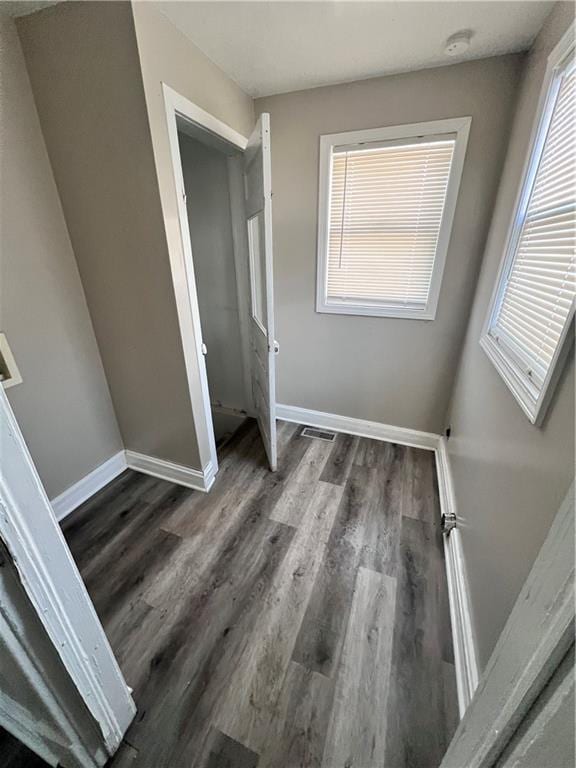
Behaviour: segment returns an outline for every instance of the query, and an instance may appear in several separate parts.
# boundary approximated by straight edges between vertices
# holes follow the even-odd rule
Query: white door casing
[[[103,744],[109,755],[114,754],[136,712],[134,703],[78,570],[56,519],[5,393],[0,386],[0,535],[12,559],[25,592],[74,685],[102,733]]]
[[[51,766],[64,765],[68,768],[100,768],[110,757],[104,746],[102,735],[65,670],[55,649],[46,634],[33,607],[28,599],[6,548],[0,545],[0,725]]]
[[[270,115],[264,112],[259,118],[246,148],[244,158],[244,172],[249,251],[250,281],[250,338],[252,393],[257,419],[271,469],[275,472],[277,465],[275,382],[275,355],[278,349],[274,334],[273,279],[272,252],[272,203],[270,137]]]

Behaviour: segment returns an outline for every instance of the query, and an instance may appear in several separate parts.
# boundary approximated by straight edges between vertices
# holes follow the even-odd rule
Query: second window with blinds
[[[320,138],[320,170],[318,250],[317,311],[322,312],[431,320],[435,317],[444,266],[462,173],[471,118],[465,117],[424,123],[326,135]]]
[[[573,30],[569,29],[550,56],[529,152],[501,267],[480,343],[532,424],[541,424],[565,358],[573,342],[573,322],[576,298],[576,124],[574,114],[576,102],[576,66]]]

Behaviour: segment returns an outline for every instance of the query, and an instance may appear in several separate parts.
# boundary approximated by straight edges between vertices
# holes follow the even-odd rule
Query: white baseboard
[[[456,526],[448,535],[443,537],[448,588],[458,699],[460,717],[462,718],[473,696],[479,682],[479,672],[468,585],[460,530]],[[456,505],[449,459],[445,439],[441,438],[436,453],[436,463],[441,510],[442,514],[456,513]]]
[[[58,521],[62,520],[81,504],[92,496],[127,468],[126,460],[124,451],[120,451],[69,488],[50,502]]]
[[[198,490],[205,492],[209,491],[215,479],[215,474],[211,464],[203,471],[197,470],[153,457],[127,450],[119,452],[51,501],[52,508],[58,521],[61,521],[75,509],[128,468]]]
[[[436,450],[442,437],[437,434],[389,425],[378,422],[354,418],[287,405],[277,404],[276,409],[277,418],[283,420],[355,435],[430,450]]]
[[[194,469],[168,461],[149,456],[132,451],[126,449],[125,454],[128,468],[162,479],[197,490],[208,492],[213,484],[215,477],[215,473],[210,463],[203,471]]]

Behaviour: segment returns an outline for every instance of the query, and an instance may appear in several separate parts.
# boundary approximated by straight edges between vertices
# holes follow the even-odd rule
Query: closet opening
[[[248,296],[249,277],[247,253],[241,230],[245,227],[242,168],[242,153],[231,148],[220,146],[210,135],[204,136],[190,124],[179,120],[178,138],[184,184],[185,198],[206,367],[212,425],[217,450],[254,410],[251,403],[247,324],[249,319]]]
[[[272,231],[269,114],[260,115],[250,137],[246,138],[163,84],[178,210],[181,250],[170,249],[172,275],[205,491],[209,491],[218,470],[217,451],[248,417],[256,417],[271,469],[276,470],[275,355],[279,348],[274,338],[272,263]]]

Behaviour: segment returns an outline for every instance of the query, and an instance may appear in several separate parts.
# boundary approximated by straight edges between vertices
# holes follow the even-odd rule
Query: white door
[[[249,259],[251,298],[250,342],[252,391],[254,405],[259,426],[271,469],[275,472],[277,465],[275,381],[275,356],[278,346],[274,338],[272,247],[270,124],[269,113],[262,113],[252,134],[245,152],[244,169],[247,225],[248,229]]]
[[[77,768],[101,765],[116,751],[137,710],[49,502],[5,393],[0,384],[0,539],[16,569],[24,593],[28,601],[28,614],[35,614],[43,629],[41,634],[25,630],[33,621],[19,609],[20,602],[9,597],[15,591],[7,585],[5,573],[0,581],[0,658],[10,658],[6,648],[11,649],[13,658],[21,663],[21,679],[26,678],[33,694],[51,717],[61,737],[54,743],[48,744],[42,722],[38,722],[37,740],[27,724],[39,719],[39,707],[27,719],[25,708],[30,702],[23,699],[19,708],[11,683],[18,671],[2,669],[0,676],[0,724],[37,752]],[[63,676],[78,697],[74,706],[60,697],[58,691],[64,690]],[[16,708],[21,715],[15,719]],[[92,729],[94,721],[99,729]]]

